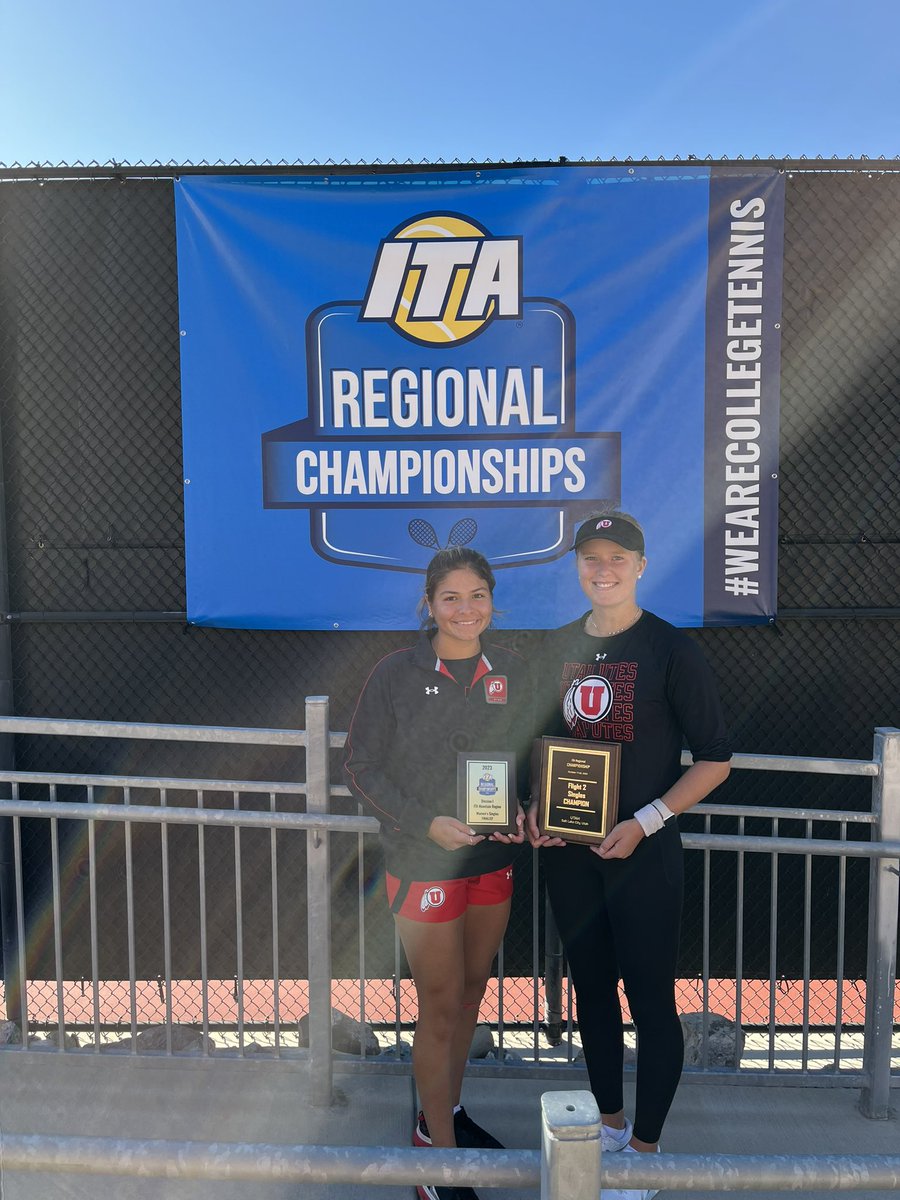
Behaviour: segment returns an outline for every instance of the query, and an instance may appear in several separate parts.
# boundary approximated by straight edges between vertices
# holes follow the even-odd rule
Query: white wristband
[[[664,823],[676,815],[674,811],[669,808],[662,799],[658,798],[652,801],[652,806],[655,807],[662,817]]]
[[[643,807],[635,812],[634,817],[641,827],[645,836],[648,837],[655,833],[663,827],[664,823],[663,817],[652,803]]]
[[[642,828],[644,835],[648,837],[662,829],[666,821],[675,815],[664,803],[661,799],[656,799],[649,804],[636,811],[634,817]]]

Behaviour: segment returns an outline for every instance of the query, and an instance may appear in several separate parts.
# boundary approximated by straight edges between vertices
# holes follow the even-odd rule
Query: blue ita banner
[[[635,514],[645,528],[648,564],[639,592],[642,604],[680,626],[756,623],[775,615],[783,176],[772,170],[723,167],[570,167],[302,177],[189,177],[176,182],[176,205],[182,370],[188,618],[196,624],[273,629],[410,629],[426,565],[438,547],[466,544],[483,552],[498,573],[496,601],[506,628],[553,628],[586,607],[569,552],[575,525],[610,504]]]

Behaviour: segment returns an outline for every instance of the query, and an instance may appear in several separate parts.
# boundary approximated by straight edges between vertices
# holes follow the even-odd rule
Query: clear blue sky
[[[623,0],[460,0],[448,5],[342,0],[0,0],[0,162],[159,161],[470,160],[687,156],[900,156],[900,0]]]

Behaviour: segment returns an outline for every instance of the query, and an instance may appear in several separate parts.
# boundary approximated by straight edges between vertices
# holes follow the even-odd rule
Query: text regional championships
[[[369,496],[386,498],[417,496],[503,496],[518,499],[579,494],[585,489],[587,449],[578,444],[569,446],[481,447],[374,449],[363,450],[335,448],[301,449],[296,455],[296,488],[302,496]]]

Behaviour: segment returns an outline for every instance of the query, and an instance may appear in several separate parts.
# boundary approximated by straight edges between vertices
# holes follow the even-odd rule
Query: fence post
[[[13,820],[4,817],[0,822],[0,940],[7,1018],[21,1024],[21,972],[26,970],[24,948],[18,945],[17,929],[19,917],[15,886]],[[8,549],[2,436],[0,432],[0,608],[2,612],[0,628],[0,715],[15,715],[13,696],[9,585]],[[14,770],[14,734],[2,734],[0,738],[0,769]]]
[[[314,1106],[329,1107],[333,1101],[332,1028],[331,1005],[331,941],[330,842],[328,831],[309,830],[307,834],[307,887],[309,1030],[309,1100]],[[307,813],[324,813],[328,811],[330,783],[329,740],[329,697],[307,697],[305,705]]]
[[[600,1196],[601,1120],[595,1097],[588,1091],[560,1091],[543,1093],[542,1098],[541,1200],[596,1200]]]
[[[891,1063],[894,1002],[897,962],[898,906],[900,899],[900,859],[874,858],[870,866],[867,981],[863,1070],[868,1082],[860,1097],[860,1109],[864,1116],[874,1119],[888,1119],[890,1115]],[[873,758],[880,766],[880,772],[873,782],[872,809],[874,817],[873,839],[882,840],[900,840],[900,729],[878,728],[875,732]]]

